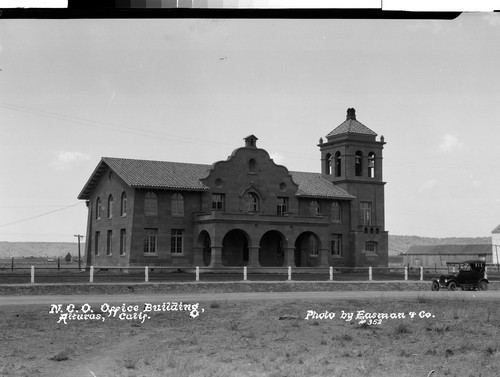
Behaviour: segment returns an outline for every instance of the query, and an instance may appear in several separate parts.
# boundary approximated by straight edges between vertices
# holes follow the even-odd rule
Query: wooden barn
[[[470,245],[442,245],[420,246],[413,246],[408,249],[406,253],[403,253],[403,265],[430,267],[446,267],[446,262],[454,262],[475,259],[479,259],[484,260],[488,263],[492,263],[492,244],[474,244]]]

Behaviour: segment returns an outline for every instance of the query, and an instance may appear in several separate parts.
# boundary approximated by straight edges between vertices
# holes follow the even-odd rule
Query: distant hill
[[[16,257],[14,258],[35,257],[63,257],[70,253],[74,258],[78,256],[78,243],[62,242],[0,242],[0,258],[9,258]],[[82,242],[80,248],[82,257],[84,256],[85,244]]]
[[[0,258],[22,257],[64,257],[68,252],[73,256],[77,256],[78,252],[78,248],[77,243],[41,242],[0,242]],[[457,244],[463,245],[470,244],[491,244],[491,237],[465,238],[432,238],[416,236],[409,236],[389,235],[389,256],[395,256],[407,251],[409,247],[419,245],[425,246],[426,245]],[[85,248],[85,244],[81,243],[81,254],[83,258]]]
[[[441,238],[432,238],[416,236],[407,236],[389,235],[389,256],[398,255],[407,251],[412,246],[421,246],[438,245],[449,244],[460,245],[483,244],[491,244],[491,237],[487,237],[467,238],[463,237]]]

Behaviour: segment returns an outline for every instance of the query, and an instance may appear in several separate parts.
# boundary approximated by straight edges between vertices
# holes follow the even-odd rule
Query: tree
[[[70,261],[71,263],[72,258],[70,253],[68,251],[68,253],[65,257],[65,261],[69,263]]]

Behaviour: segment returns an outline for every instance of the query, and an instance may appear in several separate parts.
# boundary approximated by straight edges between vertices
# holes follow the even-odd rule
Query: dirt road
[[[201,302],[224,301],[247,301],[270,300],[336,300],[343,299],[366,300],[401,299],[417,299],[422,298],[440,300],[444,299],[455,300],[477,300],[500,301],[500,290],[483,292],[471,291],[450,292],[446,291],[433,292],[429,291],[355,291],[333,292],[268,292],[234,293],[185,294],[171,294],[167,295],[159,294],[83,295],[7,296],[0,296],[0,306],[25,305],[49,305],[55,303],[117,303],[136,303],[149,302],[153,303],[172,302]]]

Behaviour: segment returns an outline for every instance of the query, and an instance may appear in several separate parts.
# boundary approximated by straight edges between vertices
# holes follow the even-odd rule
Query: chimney
[[[353,108],[348,108],[347,111],[347,115],[346,120],[356,120],[355,109]]]

